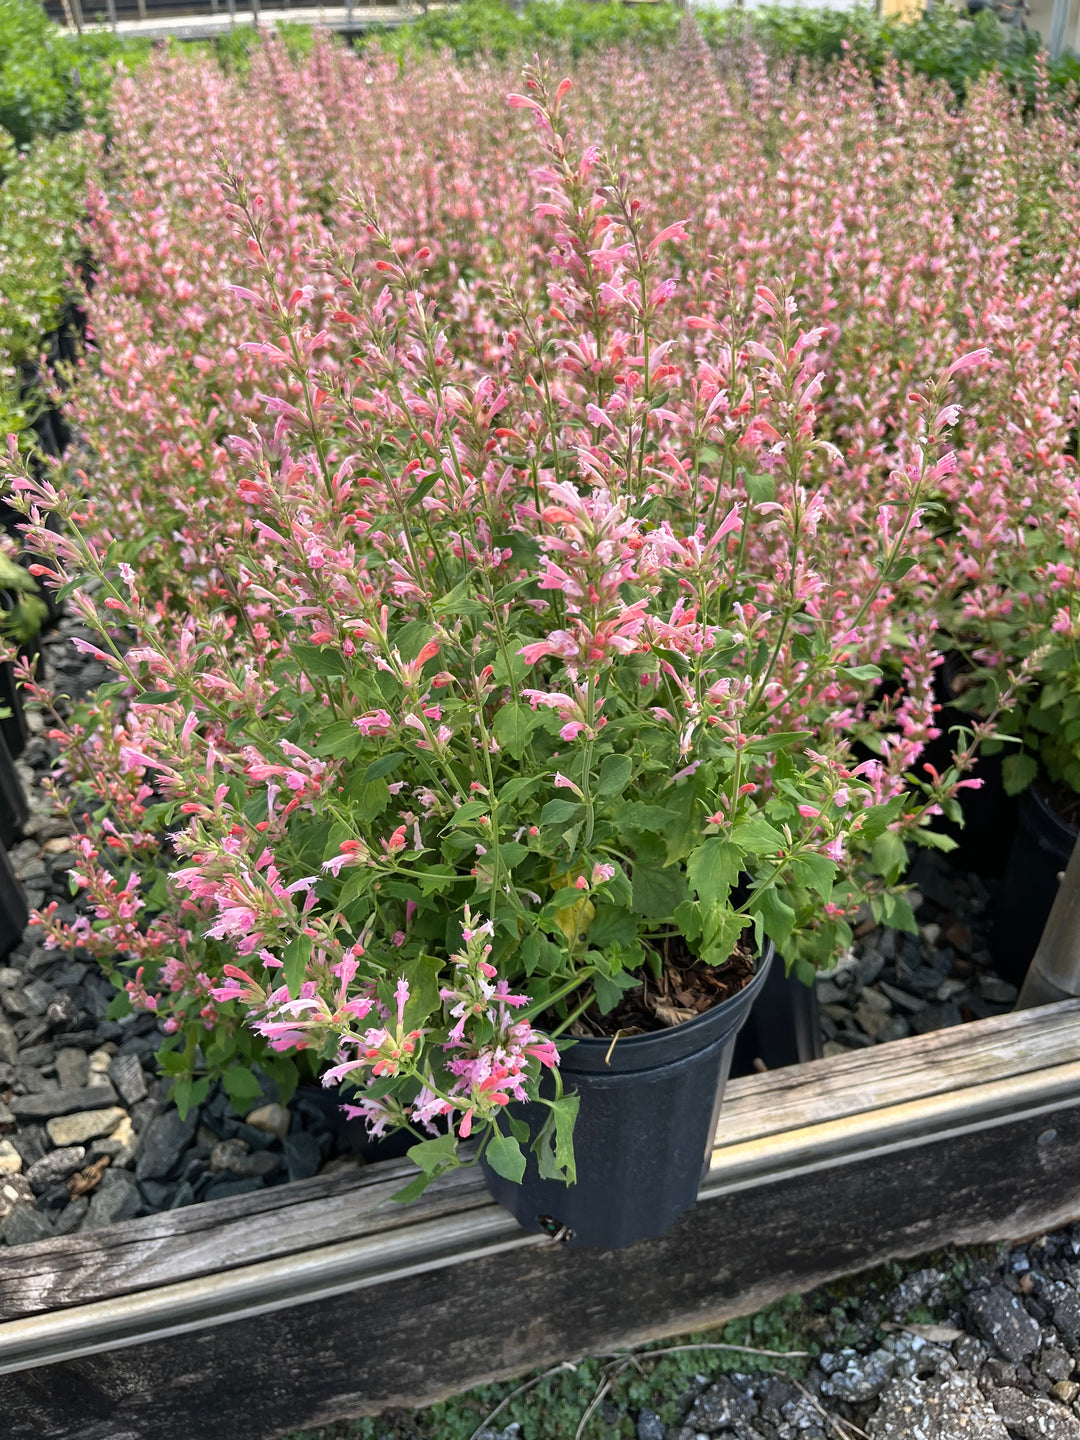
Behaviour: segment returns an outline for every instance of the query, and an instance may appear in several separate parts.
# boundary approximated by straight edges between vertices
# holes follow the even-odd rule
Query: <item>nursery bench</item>
[[[1032,1236],[1080,1217],[1080,1001],[1068,1001],[731,1082],[700,1202],[663,1237],[617,1252],[574,1251],[524,1230],[489,1200],[480,1177],[470,1169],[447,1176],[407,1210],[389,1201],[410,1166],[393,1161],[0,1252],[0,1408],[7,1440],[247,1440],[398,1405],[425,1403],[483,1381],[748,1314],[777,1298],[893,1258],[910,1257],[947,1243],[980,1243]]]

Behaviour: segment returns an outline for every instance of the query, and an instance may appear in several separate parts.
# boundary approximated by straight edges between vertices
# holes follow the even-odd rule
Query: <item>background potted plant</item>
[[[197,1051],[209,1073],[240,1058],[244,1018],[275,1052],[348,1084],[374,1130],[413,1127],[419,1174],[405,1198],[458,1162],[458,1140],[472,1139],[496,1186],[558,1182],[558,1219],[579,1243],[623,1244],[661,1228],[693,1202],[733,1038],[775,947],[805,977],[848,945],[857,908],[912,931],[915,922],[899,888],[908,837],[933,844],[928,815],[963,783],[970,745],[945,775],[914,785],[907,771],[933,729],[933,627],[894,632],[928,542],[922,510],[954,466],[938,447],[955,409],[942,406],[943,386],[982,354],[966,354],[926,399],[915,394],[893,464],[875,491],[814,433],[819,331],[800,330],[792,298],[759,286],[752,314],[735,310],[721,270],[692,278],[699,313],[666,320],[677,283],[663,268],[686,227],[650,228],[626,178],[593,149],[574,155],[557,91],[534,68],[512,105],[533,117],[547,152],[540,220],[550,223],[549,304],[511,285],[490,301],[490,324],[502,339],[482,357],[461,349],[425,292],[426,248],[390,237],[358,199],[363,257],[327,248],[305,259],[318,284],[284,287],[282,239],[263,202],[232,175],[220,178],[251,258],[254,288],[233,287],[260,318],[261,335],[245,348],[274,375],[266,425],[214,455],[240,512],[188,514],[181,546],[212,558],[212,588],[154,598],[155,558],[141,571],[83,525],[81,481],[55,465],[40,479],[11,451],[14,499],[30,517],[29,537],[95,638],[78,643],[118,672],[95,704],[124,703],[122,718],[65,740],[67,760],[131,811],[99,847],[87,835],[75,881],[95,900],[98,928],[41,917],[53,942],[126,952],[134,968],[121,1001],[168,1011],[180,1104],[198,1103]],[[708,1057],[688,1135],[674,1140],[681,1183],[628,1204],[563,1072],[610,1078],[680,1070],[699,1040]],[[630,1125],[608,1136],[627,1174],[637,1165]],[[886,656],[903,684],[883,700],[874,693]],[[589,1167],[606,1189],[607,1230],[599,1229]],[[531,1224],[536,1192],[517,1190]]]

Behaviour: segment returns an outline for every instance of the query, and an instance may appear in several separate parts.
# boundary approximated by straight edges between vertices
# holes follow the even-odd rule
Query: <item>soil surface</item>
[[[569,1028],[572,1035],[608,1037],[617,1034],[624,1036],[659,1031],[695,1018],[742,990],[753,979],[756,969],[753,953],[741,944],[724,965],[715,967],[703,964],[692,957],[681,936],[674,934],[663,942],[661,977],[657,982],[649,971],[642,985],[625,993],[616,1007],[604,1015],[593,1005]]]

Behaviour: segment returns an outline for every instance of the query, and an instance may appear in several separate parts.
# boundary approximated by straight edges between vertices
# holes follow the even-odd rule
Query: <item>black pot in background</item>
[[[7,718],[0,719],[0,731],[12,759],[16,759],[23,753],[28,739],[28,731],[21,693],[15,681],[13,666],[9,663],[2,663],[0,667],[0,706],[10,709],[11,713]]]
[[[571,1187],[540,1177],[532,1151],[528,1151],[525,1177],[519,1186],[484,1167],[490,1193],[528,1230],[552,1234],[566,1226],[568,1244],[616,1249],[662,1234],[694,1203],[707,1166],[737,1036],[767,980],[774,954],[771,943],[760,960],[756,975],[743,990],[693,1020],[660,1032],[618,1038],[616,1043],[600,1038],[581,1038],[561,1056],[563,1087],[581,1096],[574,1137],[578,1182]],[[510,1107],[514,1117],[525,1120],[536,1135],[548,1113],[540,1104]]]
[[[20,941],[28,921],[29,913],[23,891],[11,867],[6,850],[0,847],[0,958],[6,957]]]
[[[21,782],[2,734],[0,732],[0,844],[8,848],[21,837],[29,814],[27,801]]]
[[[749,1075],[761,1068],[754,1062],[760,1060],[767,1070],[777,1069],[822,1058],[822,1041],[816,989],[801,982],[794,974],[787,975],[781,957],[777,956],[753,1005],[749,1017],[737,1037],[731,1071],[732,1077]]]
[[[356,1100],[354,1092],[343,1094],[340,1087],[325,1088],[318,1085],[300,1085],[296,1096],[321,1115],[326,1129],[335,1137],[341,1147],[361,1156],[366,1163],[402,1158],[411,1146],[417,1143],[417,1137],[406,1130],[397,1131],[383,1138],[371,1139],[364,1119],[347,1118],[342,1107]]]
[[[1036,950],[1058,890],[1059,877],[1065,869],[1078,836],[1078,830],[1060,818],[1032,785],[1019,796],[1018,823],[996,900],[990,943],[996,970],[1010,982],[1020,987]]]
[[[1018,797],[1007,795],[1003,784],[1002,767],[1007,751],[991,755],[980,754],[968,778],[982,780],[982,787],[961,789],[958,797],[964,816],[963,826],[938,816],[933,828],[957,841],[957,849],[952,853],[953,861],[960,869],[986,876],[1000,876],[1004,871],[1018,820]],[[963,658],[955,652],[948,652],[935,675],[935,697],[941,706],[935,721],[943,734],[927,747],[914,770],[919,775],[921,763],[929,763],[941,774],[950,766],[953,746],[952,727],[971,726],[974,717],[958,708],[955,684],[966,668]]]

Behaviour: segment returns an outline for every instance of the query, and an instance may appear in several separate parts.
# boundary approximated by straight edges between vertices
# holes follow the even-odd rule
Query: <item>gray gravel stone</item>
[[[92,1110],[57,1117],[46,1122],[46,1130],[52,1143],[57,1146],[78,1145],[111,1133],[127,1116],[125,1111],[118,1107]]]
[[[125,1104],[130,1107],[146,1098],[148,1091],[141,1063],[137,1055],[127,1054],[114,1056],[108,1068],[108,1074]]]
[[[85,1088],[88,1074],[88,1064],[86,1052],[78,1047],[66,1046],[56,1051],[56,1066],[57,1076],[62,1090],[76,1090]]]
[[[643,1407],[638,1414],[636,1425],[637,1440],[664,1440],[666,1427],[657,1413],[647,1407]]]
[[[821,1392],[836,1399],[852,1402],[866,1401],[879,1396],[894,1373],[897,1362],[896,1356],[883,1349],[864,1356],[853,1349],[846,1349],[829,1358],[823,1354],[820,1361],[822,1368],[829,1370],[828,1377],[821,1385]]]
[[[86,1155],[85,1147],[74,1146],[54,1150],[35,1162],[26,1172],[26,1177],[35,1194],[42,1194],[51,1187],[65,1181],[78,1170],[82,1168]]]
[[[85,1225],[88,1230],[133,1217],[137,1214],[143,1203],[134,1179],[128,1171],[110,1169],[105,1172],[100,1184],[91,1198]]]
[[[198,1123],[198,1109],[190,1110],[185,1120],[174,1107],[170,1107],[150,1122],[142,1136],[140,1152],[136,1167],[136,1175],[139,1180],[163,1178],[173,1167],[194,1138]]]
[[[715,1435],[753,1418],[757,1408],[751,1396],[737,1389],[725,1376],[696,1398],[684,1422],[692,1431]]]
[[[894,1380],[885,1389],[878,1409],[867,1422],[866,1430],[872,1440],[894,1437],[898,1440],[1011,1440],[1002,1420],[980,1390],[972,1377],[962,1372],[951,1372],[938,1375],[922,1382],[911,1379]]]
[[[1039,1396],[1030,1396],[1015,1388],[1005,1387],[992,1392],[991,1398],[997,1411],[1017,1440],[1080,1440],[1080,1420],[1061,1405]]]
[[[46,1119],[115,1106],[116,1094],[111,1085],[68,1090],[59,1088],[37,1094],[15,1097],[10,1104],[17,1119]]]
[[[1072,1286],[1059,1281],[1047,1281],[1039,1292],[1039,1301],[1049,1312],[1054,1325],[1070,1349],[1075,1349],[1080,1343],[1080,1293]]]
[[[61,1211],[55,1223],[55,1233],[60,1236],[75,1232],[83,1222],[90,1208],[90,1196],[82,1195],[70,1200],[66,1207]]]
[[[29,1205],[17,1203],[0,1225],[0,1234],[6,1243],[13,1246],[31,1243],[39,1240],[52,1238],[55,1232],[47,1217]]]
[[[1018,1298],[1003,1286],[999,1285],[988,1290],[975,1292],[969,1297],[968,1310],[978,1332],[1008,1360],[1016,1364],[1036,1354],[1041,1342],[1041,1331],[1038,1323],[1027,1311]]]
[[[309,1178],[317,1173],[321,1156],[320,1148],[317,1137],[308,1132],[302,1131],[285,1138],[283,1145],[284,1158],[287,1167],[289,1180],[294,1181]]]

